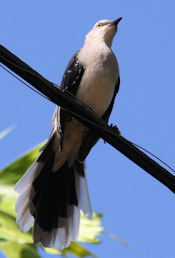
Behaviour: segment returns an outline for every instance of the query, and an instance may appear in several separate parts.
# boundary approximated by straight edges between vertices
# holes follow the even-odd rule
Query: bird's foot
[[[121,136],[121,134],[117,126],[112,124],[110,126],[113,130],[113,132],[119,136]],[[103,142],[106,143],[106,141]]]
[[[112,124],[109,126],[113,129],[114,133],[118,135],[119,136],[121,136],[121,134],[117,126]]]

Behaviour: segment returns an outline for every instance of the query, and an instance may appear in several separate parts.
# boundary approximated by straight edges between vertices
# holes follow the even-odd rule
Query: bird
[[[70,245],[71,240],[76,241],[79,233],[80,215],[81,210],[90,220],[93,216],[93,213],[88,189],[85,165],[85,160],[90,151],[100,138],[90,129],[89,129],[73,117],[65,110],[57,105],[52,118],[52,130],[48,141],[40,151],[39,156],[15,185],[15,191],[19,193],[16,203],[15,208],[17,215],[16,223],[20,226],[20,230],[25,233],[33,226],[33,239],[35,244],[40,243],[45,247],[54,247],[58,250],[62,250]],[[116,57],[111,48],[113,39],[117,31],[118,24],[122,18],[114,20],[101,20],[97,22],[86,36],[83,47],[75,53],[69,62],[64,72],[60,87],[65,93],[74,95],[76,99],[87,105],[98,117],[108,122],[120,84],[119,65]]]

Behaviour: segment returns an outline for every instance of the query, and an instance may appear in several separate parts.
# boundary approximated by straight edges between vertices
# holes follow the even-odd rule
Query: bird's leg
[[[61,153],[63,146],[63,139],[64,135],[65,123],[68,122],[68,123],[72,121],[72,117],[71,114],[66,111],[62,109],[61,111],[63,112],[60,114],[64,114],[64,116],[62,120],[61,118],[62,123],[61,121],[59,128],[58,126],[58,131],[60,135],[60,139],[59,150]]]

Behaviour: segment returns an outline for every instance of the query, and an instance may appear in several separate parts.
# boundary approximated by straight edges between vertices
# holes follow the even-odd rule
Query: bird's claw
[[[119,136],[121,136],[121,134],[117,126],[112,124],[109,126],[113,129],[114,133],[118,135]],[[106,141],[103,142],[106,143]]]
[[[114,133],[118,135],[119,137],[121,134],[117,126],[112,124],[109,126],[113,129]]]

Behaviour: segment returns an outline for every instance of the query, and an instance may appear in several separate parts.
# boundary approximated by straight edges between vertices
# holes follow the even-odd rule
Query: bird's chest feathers
[[[113,53],[109,53],[108,55],[99,54],[95,55],[87,60],[86,61],[85,67],[85,71],[81,81],[79,89],[77,93],[77,97],[83,101],[83,102],[92,106],[95,108],[95,112],[99,115],[102,116],[108,107],[112,99],[115,87],[116,82],[118,78],[118,66],[117,61]]]

